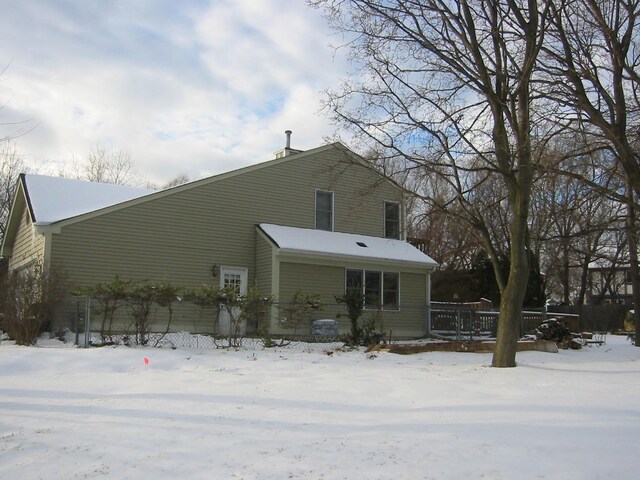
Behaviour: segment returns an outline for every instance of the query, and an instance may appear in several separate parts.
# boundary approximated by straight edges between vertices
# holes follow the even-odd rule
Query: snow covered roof
[[[39,175],[25,174],[24,179],[28,200],[34,217],[34,223],[38,225],[46,225],[104,208],[153,193],[153,190],[117,185],[100,183],[64,178]]]
[[[259,224],[260,229],[284,252],[318,255],[356,257],[367,260],[389,261],[413,264],[428,267],[434,267],[438,264],[431,258],[410,244],[404,241],[356,234],[341,233],[268,224]]]

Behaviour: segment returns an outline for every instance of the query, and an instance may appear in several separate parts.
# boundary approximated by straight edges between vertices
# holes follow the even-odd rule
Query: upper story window
[[[316,205],[315,209],[316,219],[316,229],[329,231],[333,231],[334,213],[334,197],[333,192],[328,191],[316,190]]]
[[[385,201],[385,209],[384,234],[385,238],[394,239],[400,239],[400,204],[395,202],[391,202]]]

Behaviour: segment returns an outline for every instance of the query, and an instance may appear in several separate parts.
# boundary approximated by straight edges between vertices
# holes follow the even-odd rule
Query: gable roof
[[[433,268],[438,265],[433,259],[405,241],[355,234],[344,233],[260,223],[259,227],[281,252],[315,256],[336,257],[342,257],[370,261],[380,261],[409,264],[424,267]]]
[[[333,149],[337,151],[350,161],[372,170],[379,174],[382,180],[387,181],[402,191],[402,187],[391,179],[384,176],[360,156],[339,142],[333,142],[313,149],[258,163],[230,171],[204,178],[163,190],[135,196],[128,200],[108,205],[80,214],[50,222],[58,225],[63,226],[106,213],[163,197],[227,179],[239,175],[259,170],[290,161],[298,161],[304,158],[324,151]]]
[[[135,199],[155,192],[154,190],[64,178],[27,174],[21,174],[21,180],[24,184],[27,200],[32,220],[37,225],[46,225]]]
[[[333,149],[349,161],[375,171],[385,181],[402,190],[401,186],[391,179],[382,174],[360,156],[339,142],[334,142],[319,147],[259,163],[194,181],[164,190],[156,191],[109,185],[43,176],[22,174],[18,182],[18,186],[0,251],[0,256],[6,255],[8,246],[13,240],[20,222],[20,213],[25,203],[33,221],[38,226],[54,225],[58,228],[117,210],[220,181],[240,175],[288,162],[302,160],[306,157]],[[83,187],[68,189],[76,193],[66,195],[66,189],[61,186],[67,182],[69,187],[74,182],[84,183]],[[49,188],[55,183],[60,187],[50,190],[58,192],[55,198],[60,201],[49,201]],[[25,181],[25,177],[30,177],[29,184]],[[84,188],[91,189],[92,195]]]
[[[27,174],[20,174],[18,181],[4,235],[0,248],[0,256],[5,256],[10,253],[10,246],[14,239],[21,221],[21,215],[25,208],[32,222],[36,225],[48,225],[65,219],[76,218],[91,212],[120,204],[155,192],[152,190],[47,176]]]

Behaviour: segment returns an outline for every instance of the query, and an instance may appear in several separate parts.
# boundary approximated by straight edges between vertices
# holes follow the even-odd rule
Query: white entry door
[[[246,294],[247,286],[248,271],[246,268],[234,267],[228,267],[222,266],[220,269],[220,288],[230,287],[233,288],[241,295]],[[237,310],[232,310],[231,313],[223,307],[220,312],[219,321],[219,325],[220,333],[224,335],[240,336],[246,334],[246,322],[234,322],[233,319],[238,319],[240,312]]]

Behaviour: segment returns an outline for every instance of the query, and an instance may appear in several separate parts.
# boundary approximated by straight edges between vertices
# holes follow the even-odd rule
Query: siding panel
[[[336,305],[335,296],[344,293],[345,267],[339,267],[282,262],[280,266],[280,301],[286,303],[292,298],[296,291],[301,290],[308,294],[319,294],[323,306],[319,316],[337,319],[342,333],[347,333],[349,329],[349,322],[344,313],[343,305]],[[426,314],[425,310],[426,296],[426,276],[422,274],[400,271],[400,309],[396,311],[375,311],[365,310],[361,318],[361,322],[375,316],[377,327],[388,334],[391,330],[393,337],[419,337],[426,334]],[[360,264],[349,268],[359,268],[384,271],[399,271],[372,264]],[[338,319],[339,314],[343,315]]]
[[[42,262],[44,253],[44,236],[35,232],[33,225],[25,207],[21,210],[21,218],[14,242],[11,256],[9,260],[9,270],[19,269],[36,261]]]
[[[255,282],[256,251],[255,225],[259,223],[273,223],[313,229],[315,222],[315,189],[320,188],[335,191],[335,231],[383,236],[384,200],[400,200],[400,191],[388,182],[377,183],[381,178],[368,168],[344,161],[340,149],[326,149],[316,153],[274,164],[185,190],[178,190],[174,193],[62,227],[62,233],[53,235],[52,260],[64,266],[73,282],[84,285],[108,281],[116,274],[135,279],[163,280],[189,287],[211,282],[210,269],[213,264],[240,266],[249,268],[249,285]]]

